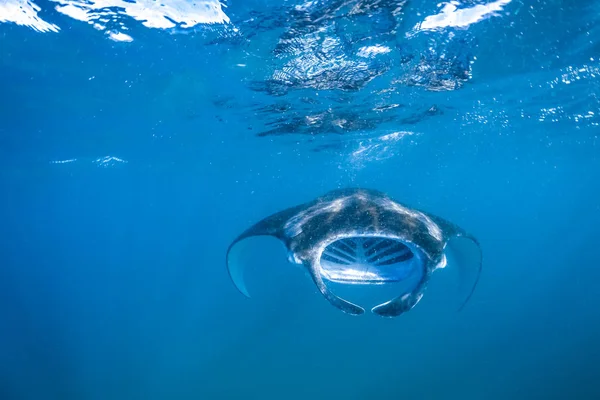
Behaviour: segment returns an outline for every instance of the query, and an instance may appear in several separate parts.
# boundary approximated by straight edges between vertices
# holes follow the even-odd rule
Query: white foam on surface
[[[465,28],[471,25],[495,15],[502,10],[504,6],[508,5],[512,0],[498,0],[487,4],[479,4],[469,8],[457,8],[462,4],[457,1],[451,1],[445,4],[440,13],[426,17],[416,28],[416,30],[429,30],[453,27]]]
[[[229,23],[229,19],[222,9],[222,4],[217,0],[201,0],[197,1],[179,0],[164,0],[160,1],[148,0],[139,0],[135,2],[120,0],[50,0],[60,5],[56,7],[58,11],[75,19],[87,22],[96,22],[102,18],[112,19],[120,15],[126,15],[139,21],[148,28],[165,29],[176,27],[178,23],[183,28],[190,28],[199,24],[212,24]]]
[[[231,22],[223,10],[223,6],[219,0],[139,0],[135,1],[115,0],[49,0],[56,4],[55,10],[73,19],[88,23],[98,30],[105,31],[109,39],[122,42],[129,42],[133,40],[131,36],[115,29],[126,28],[122,20],[124,16],[132,18],[140,22],[145,27],[155,29],[164,29],[177,28],[188,29],[201,24],[225,24]],[[32,1],[24,0],[0,0],[0,22],[10,22],[29,27],[39,32],[58,32],[60,28],[39,18],[37,14],[42,9]],[[114,26],[109,29],[109,21],[120,28]]]
[[[38,12],[41,10],[40,7],[31,1],[23,0],[0,0],[0,23],[4,23],[9,22],[28,27],[40,32],[58,32],[59,28],[57,25],[49,23],[43,20],[38,16]]]

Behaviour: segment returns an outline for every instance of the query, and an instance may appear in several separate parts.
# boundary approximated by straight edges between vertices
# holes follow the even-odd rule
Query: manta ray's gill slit
[[[389,240],[382,240],[378,242],[375,242],[376,244],[372,246],[366,251],[365,252],[365,256],[370,257],[376,253],[380,252],[385,249],[386,249],[396,243],[395,241]]]
[[[401,254],[393,258],[388,259],[377,263],[378,266],[383,266],[390,265],[403,262],[411,259],[413,256],[412,252],[406,252],[408,253]]]
[[[330,248],[333,251],[343,254],[346,258],[350,258],[352,261],[356,256],[356,251],[345,244],[344,240],[341,240],[334,242]]]
[[[323,253],[321,257],[322,259],[330,262],[339,264],[344,265],[350,265],[351,263],[342,259],[339,259],[327,253]]]
[[[349,255],[341,251],[334,247],[331,247],[327,249],[327,254],[346,261],[350,263],[355,262],[355,257]]]
[[[345,253],[354,257],[356,256],[355,245],[353,241],[349,240],[340,240],[334,243],[338,244],[337,245],[337,248],[341,251],[345,252]],[[348,244],[351,243],[355,246],[353,247],[351,247],[353,246]]]
[[[408,259],[413,256],[408,248],[403,244],[398,242],[393,245],[385,248],[381,252],[374,255],[369,261],[375,263],[379,265],[388,257],[396,258],[400,257]]]
[[[350,247],[354,252],[357,248],[357,245],[354,239],[352,238],[346,238],[346,239],[339,240],[342,241]]]
[[[355,238],[358,240],[362,242],[362,247],[365,251],[366,250],[372,246],[377,242],[377,239],[373,238],[369,238],[367,239],[360,237],[362,238]]]

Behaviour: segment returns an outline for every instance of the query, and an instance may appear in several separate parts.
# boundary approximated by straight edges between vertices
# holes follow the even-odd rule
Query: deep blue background
[[[458,91],[421,93],[419,103],[448,105],[443,114],[397,129],[415,132],[378,159],[352,156],[357,139],[350,134],[338,138],[348,147],[316,153],[307,136],[258,137],[252,127],[260,124],[251,109],[216,107],[215,98],[233,96],[240,102],[261,100],[242,83],[252,73],[233,67],[242,52],[226,42],[207,45],[195,35],[172,35],[138,26],[133,43],[113,43],[84,24],[50,12],[48,19],[70,28],[44,35],[14,24],[0,24],[0,399],[206,399],[211,398],[360,399],[599,399],[600,330],[598,248],[600,166],[598,132],[599,102],[597,8],[592,2],[512,3],[510,13],[471,27],[478,39],[472,80]],[[346,316],[328,304],[301,271],[288,266],[283,254],[273,254],[253,280],[253,300],[243,298],[229,281],[223,260],[230,241],[250,224],[271,213],[311,199],[334,188],[362,186],[385,191],[396,198],[445,217],[474,233],[484,246],[484,273],[473,299],[461,313],[437,313],[425,302],[396,320]],[[231,4],[226,11],[233,20],[252,6]],[[581,68],[583,78],[566,85],[562,75]],[[563,107],[553,120],[538,117],[550,107]],[[253,47],[263,49],[260,35],[254,38]],[[125,160],[101,163],[102,156]]]

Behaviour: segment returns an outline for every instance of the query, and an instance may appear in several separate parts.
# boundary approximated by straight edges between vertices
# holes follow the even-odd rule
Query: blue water
[[[97,2],[0,0],[0,399],[509,399],[599,399],[600,275],[597,256],[600,219],[600,7],[596,1],[463,0],[455,6],[435,1],[283,1],[265,0],[188,2],[178,1]],[[251,278],[253,299],[244,298],[230,281],[225,266],[226,247],[243,230],[265,216],[342,187],[368,187],[451,220],[477,236],[484,250],[484,271],[473,298],[461,313],[436,311],[424,302],[397,319],[349,316],[330,306],[303,272],[286,261],[285,254],[265,252],[263,264]]]

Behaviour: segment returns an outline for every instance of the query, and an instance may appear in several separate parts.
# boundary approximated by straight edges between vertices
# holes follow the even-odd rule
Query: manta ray
[[[245,239],[256,236],[271,236],[277,238],[285,245],[291,262],[303,266],[311,277],[319,291],[330,304],[347,314],[360,315],[364,313],[364,308],[338,296],[328,286],[328,282],[351,285],[382,285],[411,280],[412,284],[392,299],[372,308],[372,312],[382,317],[396,317],[412,309],[421,299],[434,271],[447,267],[448,260],[447,255],[451,252],[456,261],[453,267],[476,276],[458,310],[463,308],[473,294],[482,269],[482,250],[478,240],[460,227],[440,217],[401,204],[382,192],[369,189],[352,188],[333,190],[310,202],[286,209],[264,218],[240,234],[229,246],[226,256],[226,263],[230,278],[241,293],[250,298],[244,279],[243,263],[241,259],[240,245]]]

